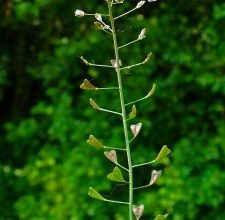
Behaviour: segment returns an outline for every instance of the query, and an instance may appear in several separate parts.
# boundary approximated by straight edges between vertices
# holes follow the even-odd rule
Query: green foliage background
[[[125,187],[118,188],[110,195],[113,185],[105,178],[114,166],[105,159],[101,151],[96,151],[87,145],[85,141],[89,134],[93,134],[108,145],[121,146],[123,138],[120,122],[117,117],[95,111],[89,107],[88,100],[92,96],[100,106],[116,110],[120,104],[115,92],[103,92],[91,93],[82,91],[78,88],[84,78],[90,79],[97,86],[112,86],[116,84],[115,73],[106,69],[87,68],[78,57],[82,55],[93,62],[110,64],[109,60],[113,58],[111,38],[93,27],[94,18],[81,19],[75,18],[73,12],[77,8],[90,12],[105,12],[104,1],[38,0],[31,1],[19,0],[1,1],[0,10],[0,114],[0,220],[7,220],[110,220],[126,220],[126,207],[107,204],[93,200],[87,196],[88,187],[92,186],[110,198],[126,199]],[[118,26],[119,41],[123,43],[134,39],[143,27],[148,27],[148,36],[145,40],[122,51],[122,58],[125,64],[142,61],[150,50],[154,55],[152,61],[146,65],[132,70],[130,75],[124,75],[126,100],[143,97],[155,81],[158,86],[155,96],[138,105],[138,118],[133,123],[143,121],[143,130],[132,147],[134,163],[143,162],[153,159],[161,147],[166,143],[172,150],[171,159],[163,163],[164,173],[155,187],[138,192],[135,197],[136,202],[145,204],[144,219],[152,219],[159,213],[171,212],[170,219],[177,220],[223,220],[225,215],[225,175],[224,171],[225,161],[225,55],[225,4],[223,0],[186,1],[180,0],[167,0],[150,4],[132,15],[130,19],[122,19]],[[151,166],[135,171],[135,184],[143,184],[150,180]],[[126,8],[136,5],[137,1],[127,1]],[[124,10],[120,8],[117,13]]]

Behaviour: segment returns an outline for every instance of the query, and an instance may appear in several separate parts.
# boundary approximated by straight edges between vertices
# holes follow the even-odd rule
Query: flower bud
[[[150,60],[152,53],[149,53],[143,63],[144,64],[148,62]]]
[[[154,83],[151,89],[147,95],[146,94],[146,98],[148,98],[154,94],[156,88],[156,84]]]
[[[113,67],[117,68],[118,67],[117,64],[116,60],[111,60],[111,63]],[[119,66],[122,66],[122,63],[120,59],[119,62]]]
[[[75,16],[79,17],[83,17],[85,14],[85,12],[79,9],[76,9],[75,14]]]
[[[101,14],[97,13],[95,15],[96,20],[101,21],[102,21],[102,17]]]
[[[143,29],[142,30],[139,35],[138,38],[140,40],[144,39],[146,36],[145,35],[146,29],[145,28]]]
[[[142,7],[145,3],[145,1],[141,1],[137,4],[136,8],[138,9]]]

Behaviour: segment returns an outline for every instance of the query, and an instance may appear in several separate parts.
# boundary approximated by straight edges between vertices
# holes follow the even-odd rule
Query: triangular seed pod
[[[164,215],[159,215],[154,219],[157,220],[164,220],[170,215],[168,213]]]
[[[146,94],[146,98],[148,98],[153,95],[156,89],[156,84],[154,83],[151,89],[147,95]]]
[[[107,158],[114,163],[117,164],[117,155],[115,150],[110,150],[112,151],[105,151],[104,153]]]
[[[132,110],[130,114],[129,113],[129,118],[133,119],[134,118],[136,117],[137,111],[136,107],[134,104],[132,107]]]
[[[90,104],[93,108],[97,110],[101,110],[101,108],[94,102],[95,101],[90,98],[89,100]]]
[[[155,160],[157,162],[166,157],[171,153],[171,150],[165,145],[164,145],[157,156]]]
[[[109,180],[117,182],[126,182],[123,177],[121,170],[117,167],[115,167],[112,173],[108,174],[107,177]]]
[[[93,85],[92,85],[90,81],[86,79],[85,78],[83,82],[80,86],[80,88],[86,90],[96,90],[96,87]]]
[[[142,125],[142,123],[137,123],[139,124],[131,125],[130,127],[132,132],[135,138],[137,136],[141,129]]]
[[[149,184],[150,186],[154,184],[159,177],[161,176],[162,172],[160,169],[159,171],[153,170],[151,174],[151,179]]]
[[[144,205],[142,204],[139,206],[135,206],[134,204],[133,208],[133,212],[136,218],[136,220],[139,220],[141,217],[143,213],[144,209]]]
[[[90,135],[88,140],[87,141],[88,144],[97,148],[103,148],[104,146],[101,142],[92,135]]]
[[[96,199],[105,201],[104,200],[106,199],[102,196],[100,195],[102,194],[100,194],[95,190],[91,187],[89,187],[89,190],[88,195],[93,198]]]

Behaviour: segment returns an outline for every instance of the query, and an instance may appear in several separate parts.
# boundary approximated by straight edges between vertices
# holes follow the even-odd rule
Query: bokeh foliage
[[[87,68],[79,59],[80,54],[97,63],[108,63],[113,57],[111,38],[93,27],[93,19],[74,19],[73,11],[77,8],[90,12],[105,12],[103,1],[66,1],[60,0],[36,1],[10,0],[1,2],[0,9],[1,18],[0,27],[0,105],[0,135],[0,220],[17,220],[79,220],[83,219],[110,220],[126,220],[126,208],[91,200],[87,195],[88,187],[93,186],[104,195],[126,200],[125,187],[118,188],[110,195],[113,186],[105,177],[114,167],[103,156],[103,152],[92,149],[85,142],[89,134],[93,134],[108,145],[121,146],[123,139],[120,123],[117,117],[95,111],[88,106],[88,98],[93,97],[101,106],[116,110],[119,106],[117,95],[110,92],[92,93],[80,91],[79,86],[85,77],[98,86],[111,86],[116,84],[116,77],[114,73],[106,69]],[[132,100],[144,96],[154,81],[158,86],[156,93],[151,99],[137,105],[138,115],[136,122],[143,121],[143,131],[132,146],[134,162],[143,162],[152,159],[163,145],[167,144],[172,150],[171,160],[165,162],[162,166],[165,170],[157,185],[149,189],[140,192],[135,199],[145,204],[145,219],[151,219],[159,212],[172,212],[170,219],[177,220],[223,220],[225,215],[225,175],[224,171],[225,141],[225,55],[225,3],[221,0],[190,1],[176,0],[168,0],[155,3],[141,9],[141,13],[135,13],[128,19],[123,19],[118,26],[119,39],[121,43],[135,38],[143,27],[148,27],[148,36],[144,41],[123,50],[122,55],[125,64],[143,60],[148,52],[152,50],[154,57],[149,64],[138,69],[132,69],[130,74],[124,76],[126,100]],[[145,183],[149,179],[146,174],[151,172],[151,166],[135,172],[137,184]],[[126,8],[136,5],[136,1],[129,1]]]

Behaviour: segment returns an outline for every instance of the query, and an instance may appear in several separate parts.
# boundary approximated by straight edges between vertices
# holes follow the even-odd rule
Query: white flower
[[[85,14],[85,12],[79,9],[78,8],[75,12],[75,16],[79,17],[83,17]]]
[[[97,13],[95,15],[96,20],[101,21],[102,21],[102,17],[101,14]]]

